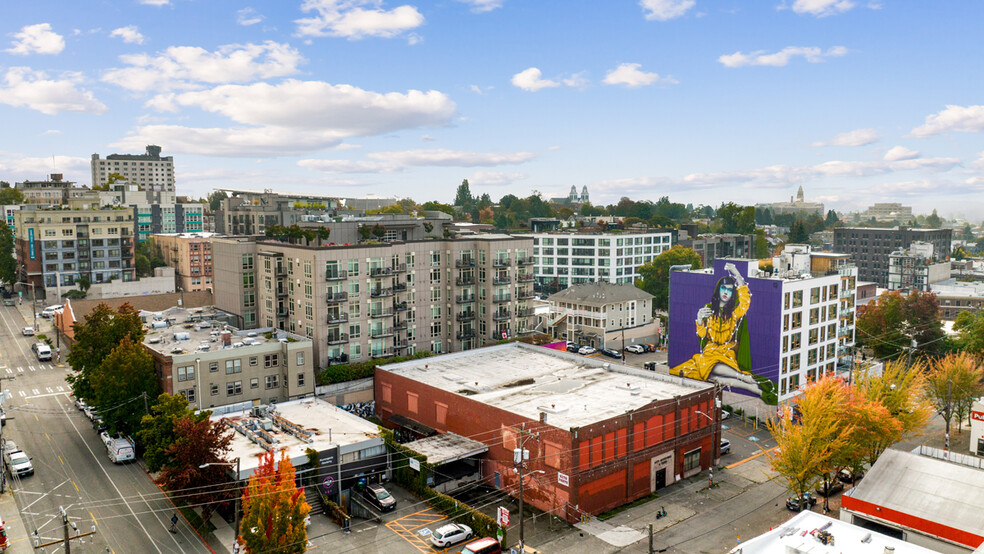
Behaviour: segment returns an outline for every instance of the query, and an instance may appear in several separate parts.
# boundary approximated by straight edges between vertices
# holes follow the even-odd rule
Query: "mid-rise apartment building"
[[[26,206],[15,213],[15,246],[20,272],[18,279],[44,291],[48,298],[59,298],[65,290],[73,288],[79,279],[84,279],[93,284],[109,282],[115,280],[130,281],[135,279],[134,255],[133,214],[129,209],[101,208],[94,206],[85,207],[74,203],[65,209],[43,208],[36,206]]]
[[[857,266],[859,280],[876,282],[880,288],[889,288],[889,256],[894,252],[909,248],[913,242],[918,241],[931,244],[933,249],[932,262],[940,262],[948,260],[951,249],[952,229],[914,229],[904,226],[893,228],[864,228],[838,227],[834,229],[834,251],[850,255]]]
[[[633,283],[639,276],[637,269],[671,247],[672,232],[624,233],[538,233],[529,235],[533,240],[534,274],[538,290],[552,293],[576,284],[603,281],[614,283]]]
[[[911,206],[904,206],[899,203],[876,203],[867,209],[863,216],[867,219],[873,218],[877,221],[882,222],[889,222],[896,221],[900,223],[908,223],[914,219]]]
[[[436,353],[470,349],[500,339],[532,331],[536,321],[530,301],[534,298],[532,239],[505,235],[477,235],[472,237],[386,242],[349,245],[294,245],[270,239],[222,238],[213,240],[216,304],[256,326],[274,327],[313,338],[315,358],[320,366],[431,350]]]
[[[337,197],[324,195],[281,193],[270,190],[256,191],[241,189],[216,189],[229,194],[228,198],[223,199],[220,206],[215,213],[215,229],[218,233],[233,236],[263,235],[268,227],[275,226],[287,227],[298,224],[304,215],[332,213],[341,204]]]
[[[896,251],[889,255],[888,290],[917,291],[927,292],[931,290],[931,285],[940,282],[950,279],[951,268],[949,261],[933,263],[933,244],[916,241],[912,243],[908,249]]]
[[[88,189],[76,188],[74,182],[64,180],[63,174],[55,173],[48,175],[48,180],[34,181],[27,180],[15,183],[15,189],[20,191],[24,197],[24,204],[48,206],[67,204],[73,196],[73,192],[77,193]]]
[[[91,182],[93,186],[106,184],[111,174],[117,174],[123,177],[129,183],[138,185],[145,190],[174,192],[175,188],[174,167],[173,156],[160,157],[161,146],[147,145],[145,154],[112,154],[103,159],[97,154],[92,155],[90,164],[91,168]]]
[[[211,241],[213,233],[200,233],[158,234],[153,236],[155,242],[160,249],[163,258],[166,264],[175,269],[176,286],[183,291],[189,291],[212,290],[213,269]]]
[[[728,233],[726,234],[702,234],[695,237],[680,237],[678,243],[685,248],[693,249],[701,259],[704,267],[712,266],[717,258],[736,258],[747,259],[753,257],[755,242],[755,235],[747,235]]]

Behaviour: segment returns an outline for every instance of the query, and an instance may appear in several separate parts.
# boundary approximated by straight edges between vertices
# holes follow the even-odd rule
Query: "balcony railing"
[[[397,293],[406,292],[407,290],[407,283],[395,283],[392,288],[393,291]]]
[[[535,298],[536,296],[532,289],[528,290],[519,291],[517,296],[519,300],[529,300]]]
[[[855,294],[855,290],[848,290],[846,291],[841,291],[839,297],[841,299],[853,298]]]
[[[504,294],[502,295],[496,295],[492,296],[492,303],[502,303],[511,301],[511,294]]]
[[[516,317],[518,318],[531,317],[535,315],[535,310],[532,308],[523,308],[516,311]]]
[[[374,318],[393,317],[395,312],[391,309],[384,309],[382,310],[374,311],[370,311],[368,315],[370,318]]]
[[[519,266],[533,265],[534,261],[532,257],[518,257],[516,262],[518,267]]]
[[[503,285],[510,284],[511,282],[510,276],[507,274],[501,275],[497,275],[493,277],[493,285]]]
[[[280,297],[284,297],[289,295],[288,291],[286,287],[278,287],[276,291],[276,296]]]
[[[329,314],[327,317],[326,323],[330,325],[335,324],[340,324],[348,322],[348,313],[339,313],[337,314]]]
[[[286,266],[282,264],[279,264],[275,266],[275,276],[280,277],[285,277],[287,274],[287,270]]]
[[[383,329],[370,329],[369,336],[373,339],[381,338],[390,337],[394,335],[394,330],[391,328],[385,328]]]
[[[394,293],[392,288],[384,288],[380,288],[370,289],[370,296],[373,298],[379,298],[392,296]]]
[[[399,264],[395,265],[391,268],[393,273],[405,273],[407,270],[407,265],[405,264]]]
[[[521,273],[517,275],[517,281],[522,283],[525,282],[530,282],[534,281],[534,275],[531,273]]]
[[[382,277],[391,276],[393,272],[393,269],[388,267],[376,267],[370,269],[370,277]]]
[[[407,328],[407,321],[405,320],[395,320],[393,325],[393,329],[396,331],[400,331],[408,329]]]
[[[409,342],[405,339],[397,339],[395,340],[394,341],[394,349],[403,349],[407,348]]]
[[[339,333],[335,334],[329,334],[327,338],[327,343],[330,345],[344,344],[349,342],[349,338],[348,334],[344,333]]]
[[[347,274],[347,270],[337,270],[335,271],[326,271],[325,277],[327,281],[336,281],[345,280],[348,278]]]
[[[393,307],[394,311],[406,311],[408,307],[407,302],[394,302]]]
[[[474,258],[461,258],[457,260],[455,264],[457,268],[466,268],[475,266],[475,262]]]
[[[501,310],[493,313],[493,320],[498,321],[503,321],[508,320],[512,317],[510,311],[506,310]]]
[[[287,307],[283,306],[285,307],[278,307],[277,314],[278,317],[285,317],[289,315],[289,311]]]
[[[457,286],[461,286],[474,285],[475,281],[474,277],[458,277],[455,282]]]
[[[493,260],[493,267],[507,267],[511,266],[511,260],[508,258],[497,259]]]
[[[474,338],[475,334],[473,330],[462,330],[455,335],[458,340],[468,340]]]
[[[327,303],[335,303],[344,302],[348,300],[348,293],[344,291],[332,293],[327,293],[325,298]]]
[[[460,295],[456,296],[456,302],[460,304],[463,303],[471,303],[475,302],[475,295],[471,294],[472,295]]]
[[[377,358],[392,357],[394,354],[394,348],[390,347],[378,350],[371,351],[370,356],[373,358]]]
[[[459,312],[456,316],[456,321],[462,322],[471,321],[475,319],[476,315],[474,311],[467,311],[465,312]]]

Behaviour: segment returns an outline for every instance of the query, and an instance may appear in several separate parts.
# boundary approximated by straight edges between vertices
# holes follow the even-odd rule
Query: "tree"
[[[155,398],[158,394],[159,385],[155,377],[153,359],[140,342],[134,343],[129,336],[124,336],[122,340],[102,362],[97,368],[88,370],[87,379],[93,393],[85,399],[98,408],[101,416],[112,433],[133,434],[138,430],[141,418],[145,414],[144,406],[148,398]]]
[[[716,219],[721,224],[721,231],[725,233],[752,234],[754,230],[755,220],[755,210],[753,206],[742,206],[729,202],[724,204],[717,210]]]
[[[17,261],[15,255],[15,248],[13,234],[10,228],[5,221],[0,221],[0,281],[11,285],[17,281]],[[6,191],[11,189],[2,189]]]
[[[143,458],[149,471],[156,472],[166,466],[173,466],[179,462],[167,454],[167,449],[177,441],[177,422],[183,418],[187,418],[196,423],[206,420],[210,417],[212,411],[206,410],[196,413],[188,408],[188,400],[182,395],[173,395],[162,393],[155,404],[151,406],[151,413],[143,416],[140,422],[140,428],[137,432],[138,443],[144,448]]]
[[[857,335],[859,344],[871,348],[877,358],[891,358],[911,353],[912,341],[916,341],[915,351],[930,356],[936,356],[945,353],[949,347],[939,314],[939,307],[934,294],[915,291],[906,296],[897,291],[886,291],[879,298],[857,309]]]
[[[22,192],[15,188],[10,188],[8,183],[8,187],[0,188],[0,205],[15,205],[24,203],[25,198]]]
[[[321,246],[322,242],[328,240],[330,236],[331,231],[329,227],[323,226],[319,226],[316,230],[316,237],[318,242],[318,246]]]
[[[699,269],[703,266],[700,257],[693,249],[685,248],[679,245],[675,245],[670,249],[663,252],[652,261],[642,265],[637,269],[642,279],[636,280],[636,286],[655,296],[653,303],[656,309],[666,310],[668,306],[669,282],[669,270],[672,265],[688,265],[693,269]]]
[[[210,193],[207,197],[208,202],[210,211],[215,212],[221,207],[222,201],[228,198],[228,194],[224,191],[217,190]]]
[[[754,257],[757,259],[763,259],[770,258],[770,249],[768,241],[765,235],[764,229],[755,229],[755,236]]]
[[[474,202],[470,189],[468,180],[464,179],[457,189],[454,201],[455,206],[467,207]]]
[[[942,226],[942,219],[938,216],[936,208],[931,212],[931,215],[926,217],[925,224],[926,228],[938,229]]]
[[[456,213],[454,207],[446,204],[442,204],[434,201],[430,201],[423,204],[422,209],[425,211],[441,211],[455,217]]]
[[[88,401],[94,398],[94,391],[89,379],[91,372],[97,371],[102,363],[126,337],[137,346],[143,340],[144,332],[138,312],[128,302],[114,310],[105,303],[101,303],[88,314],[82,322],[76,322],[73,326],[75,343],[67,358],[68,363],[77,373],[65,377],[73,389],[74,396]]]
[[[163,467],[157,479],[157,483],[169,491],[180,492],[182,500],[188,504],[202,506],[202,520],[207,522],[219,502],[225,502],[235,498],[238,481],[232,482],[227,477],[229,465],[212,465],[201,467],[206,464],[228,464],[224,457],[229,450],[233,434],[227,430],[225,424],[207,419],[196,421],[189,417],[181,417],[175,424],[175,440],[165,451],[166,458],[175,463]]]
[[[978,359],[964,352],[954,354],[950,354],[935,361],[931,366],[926,378],[927,384],[926,388],[928,397],[937,412],[943,417],[948,431],[951,422],[955,417],[958,422],[958,432],[963,420],[969,412],[974,401],[981,396],[982,390],[981,380],[984,376],[984,371]]]
[[[139,275],[144,276],[148,276],[152,275],[153,269],[167,265],[164,260],[162,252],[159,246],[153,238],[150,238],[145,241],[138,243],[136,247],[135,256],[135,262]],[[141,268],[145,269],[141,273]]]
[[[282,553],[300,553],[306,550],[307,534],[304,521],[311,509],[304,498],[303,489],[297,489],[294,478],[295,470],[285,451],[281,451],[279,463],[275,465],[273,452],[267,452],[262,456],[259,466],[251,476],[243,497],[243,512],[240,535],[247,553],[275,552]]]
[[[984,314],[978,311],[962,311],[956,315],[953,330],[957,332],[954,342],[955,347],[962,351],[978,356],[984,355]]]
[[[809,244],[809,232],[807,229],[806,224],[801,218],[797,218],[791,225],[788,240],[789,243],[798,244]]]
[[[887,432],[872,437],[865,454],[867,464],[873,464],[884,450],[896,442],[910,438],[920,433],[929,421],[932,413],[932,405],[926,400],[925,389],[925,366],[920,360],[910,365],[903,360],[885,361],[880,374],[873,371],[870,365],[861,368],[853,381],[859,395],[884,406],[898,425],[894,427],[894,434]]]
[[[91,288],[91,283],[89,279],[84,277],[80,277],[76,282],[77,286],[78,286],[79,290],[85,293]]]
[[[829,229],[839,225],[840,223],[839,218],[834,210],[828,210],[824,223],[826,228]]]

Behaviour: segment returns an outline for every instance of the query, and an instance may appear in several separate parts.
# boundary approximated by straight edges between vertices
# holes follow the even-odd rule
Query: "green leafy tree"
[[[152,237],[145,241],[138,243],[136,247],[135,256],[135,262],[138,272],[142,276],[151,276],[153,273],[153,269],[167,265],[164,259],[160,247]],[[141,273],[141,266],[146,270]]]
[[[15,248],[13,234],[9,226],[4,222],[0,221],[0,281],[5,283],[12,284],[17,281],[17,261],[15,255]],[[6,191],[11,189],[2,189]]]
[[[88,371],[87,379],[92,388],[92,395],[86,399],[99,409],[101,416],[111,432],[117,432],[130,435],[138,430],[141,418],[145,414],[144,407],[149,398],[154,398],[158,395],[159,387],[154,370],[153,359],[140,342],[134,343],[129,336],[124,336],[122,340],[102,362],[97,368]]]
[[[752,206],[742,206],[729,202],[722,205],[716,212],[716,219],[723,233],[727,233],[750,234],[754,232],[755,218],[755,208]]]
[[[887,291],[876,299],[857,309],[857,337],[859,344],[871,349],[877,358],[893,358],[901,356],[912,356],[917,353],[928,356],[939,356],[948,351],[950,346],[946,339],[939,313],[939,307],[934,294],[915,291],[906,296],[897,291]],[[910,351],[914,339],[916,348]]]
[[[984,356],[984,313],[969,310],[958,313],[954,323],[953,328],[957,333],[954,343],[958,350],[978,356]]]
[[[788,240],[789,243],[798,244],[809,244],[809,231],[807,228],[806,224],[801,218],[797,218],[791,225]]]
[[[936,229],[940,228],[943,222],[941,218],[938,215],[935,208],[930,215],[926,217],[925,222],[925,226],[928,228]]]
[[[177,422],[185,417],[195,423],[207,420],[211,415],[211,411],[207,410],[202,411],[197,414],[192,410],[188,408],[188,400],[182,395],[172,395],[163,393],[158,396],[156,403],[151,406],[151,413],[143,416],[140,422],[140,428],[137,432],[137,440],[144,450],[143,458],[149,471],[156,473],[166,466],[174,467],[178,462],[167,453],[168,448],[177,441]]]
[[[765,235],[765,231],[762,229],[755,229],[755,238],[754,255],[756,259],[764,259],[769,258],[771,254],[768,241]]]
[[[829,229],[837,226],[840,224],[840,220],[835,211],[833,210],[828,210],[824,223],[826,228]]]
[[[22,192],[15,188],[10,188],[8,183],[8,187],[0,188],[0,205],[15,205],[24,203],[25,198]]]
[[[331,231],[329,227],[323,226],[319,226],[316,230],[316,235],[318,243],[318,247],[322,245],[323,241],[327,241],[330,237]]]
[[[933,362],[926,377],[928,399],[932,402],[936,412],[940,414],[949,429],[951,421],[955,420],[961,424],[964,418],[968,416],[973,402],[982,395],[982,380],[984,373],[979,359],[965,352],[961,352],[940,358]]]
[[[457,189],[454,201],[454,205],[457,206],[467,207],[473,203],[474,199],[471,192],[468,180],[464,179]]]
[[[668,306],[669,282],[669,267],[676,265],[689,265],[693,269],[699,269],[703,266],[700,257],[693,249],[685,248],[679,245],[675,245],[670,249],[663,252],[653,260],[639,267],[638,272],[642,278],[636,281],[636,287],[654,295],[654,308],[662,310],[666,310]]]
[[[386,234],[386,230],[384,226],[380,224],[375,224],[371,230],[372,235],[378,239],[382,239]]]
[[[207,200],[209,205],[209,209],[213,212],[217,211],[221,206],[222,201],[228,198],[228,194],[224,191],[214,191],[207,196]]]
[[[275,464],[273,452],[264,453],[257,468],[251,476],[243,498],[243,512],[240,535],[247,553],[277,552],[282,553],[300,553],[306,550],[307,534],[304,521],[311,509],[304,498],[303,491],[296,488],[295,469],[285,451],[281,451],[279,462]]]
[[[441,211],[450,215],[455,218],[456,212],[453,206],[450,206],[446,204],[442,204],[434,201],[430,201],[423,204],[422,209],[425,211]]]
[[[105,303],[101,303],[88,314],[82,322],[76,322],[73,326],[75,343],[66,360],[76,373],[65,378],[73,388],[73,395],[88,401],[95,399],[93,387],[89,378],[92,373],[99,370],[102,363],[125,338],[138,345],[145,335],[138,312],[127,302],[114,310]]]
[[[189,417],[181,417],[175,424],[175,440],[165,451],[167,460],[173,460],[175,465],[164,465],[157,479],[157,483],[167,490],[179,493],[181,500],[190,505],[202,507],[202,520],[207,522],[219,503],[234,499],[237,493],[236,485],[228,477],[229,465],[209,465],[203,468],[204,464],[229,464],[224,455],[229,451],[233,433],[226,428],[225,424],[207,419],[196,421]]]
[[[974,241],[975,237],[972,229],[969,222],[963,225],[960,231],[960,239],[967,241]]]

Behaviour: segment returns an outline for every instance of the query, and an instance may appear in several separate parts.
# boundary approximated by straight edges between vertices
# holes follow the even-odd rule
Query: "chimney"
[[[541,424],[546,424],[547,422],[547,412],[541,411],[539,415],[539,420]]]

